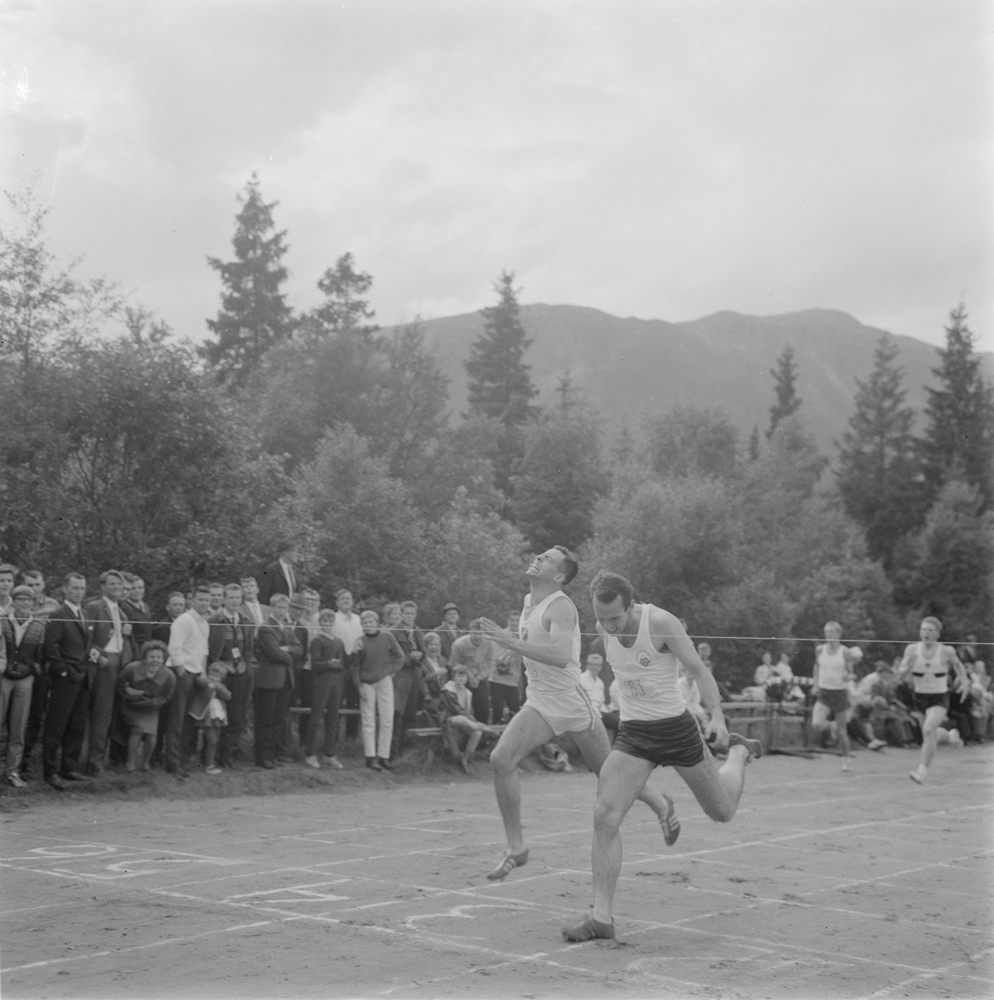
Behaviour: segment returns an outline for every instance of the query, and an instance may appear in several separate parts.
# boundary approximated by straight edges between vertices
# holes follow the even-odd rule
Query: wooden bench
[[[785,748],[794,747],[802,748],[807,746],[810,714],[810,708],[794,702],[758,701],[722,702],[722,708],[729,731],[736,732],[745,737],[759,739],[766,752],[784,752]]]
[[[405,730],[405,736],[417,740],[419,745],[418,753],[420,757],[420,766],[426,769],[431,767],[434,762],[436,753],[444,748],[442,739],[443,731],[441,727],[427,726],[429,727],[410,727]],[[489,727],[493,731],[497,731],[498,735],[503,732],[506,726],[502,724]]]
[[[311,715],[311,708],[306,706],[291,706],[290,711],[290,746],[300,748],[299,727],[299,720],[303,717]],[[339,707],[339,724],[340,728],[348,717],[357,717],[361,714],[358,708]]]

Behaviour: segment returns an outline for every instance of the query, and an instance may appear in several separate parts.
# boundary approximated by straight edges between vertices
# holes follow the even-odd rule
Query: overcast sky
[[[219,305],[219,284],[205,257],[230,257],[237,195],[253,170],[289,236],[290,301],[299,310],[317,304],[317,278],[346,250],[373,276],[372,303],[382,324],[475,310],[493,299],[492,282],[503,268],[515,270],[524,302],[581,304],[625,316],[685,321],[726,309],[763,316],[816,306],[844,310],[866,323],[939,344],[949,311],[964,294],[980,349],[994,350],[993,4],[988,0],[641,2],[395,2],[353,2],[9,0],[0,4],[0,180],[6,190],[32,179],[51,208],[52,245],[61,256],[85,255],[84,273],[113,277],[182,333],[200,340]]]

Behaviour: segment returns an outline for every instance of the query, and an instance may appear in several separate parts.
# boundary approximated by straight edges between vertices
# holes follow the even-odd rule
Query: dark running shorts
[[[916,692],[913,696],[913,709],[918,712],[925,714],[928,708],[940,706],[948,711],[950,703],[949,693],[929,693],[921,694]]]
[[[816,700],[830,709],[833,718],[850,709],[850,700],[848,690],[844,689],[821,689]]]
[[[633,720],[621,722],[613,748],[634,757],[645,759],[657,766],[693,767],[704,759],[704,743],[697,723],[689,711],[685,711],[678,717],[651,721]]]

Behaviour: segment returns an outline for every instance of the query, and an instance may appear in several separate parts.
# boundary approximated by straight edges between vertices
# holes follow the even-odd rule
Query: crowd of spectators
[[[456,603],[446,604],[442,622],[432,631],[419,627],[414,600],[359,610],[347,588],[337,591],[334,608],[321,609],[321,596],[297,578],[295,546],[286,543],[276,560],[256,576],[197,585],[190,593],[170,592],[160,615],[145,600],[145,582],[137,575],[109,568],[95,582],[70,572],[53,598],[47,595],[43,573],[0,564],[0,747],[4,747],[6,782],[20,788],[37,776],[57,791],[101,775],[111,766],[129,772],[158,768],[180,776],[246,766],[270,770],[293,763],[294,744],[299,740],[303,767],[343,769],[338,750],[344,724],[346,738],[360,735],[366,767],[389,771],[410,730],[442,730],[446,745],[465,769],[479,744],[520,708],[524,678],[520,658],[499,648],[472,620],[464,630]]]

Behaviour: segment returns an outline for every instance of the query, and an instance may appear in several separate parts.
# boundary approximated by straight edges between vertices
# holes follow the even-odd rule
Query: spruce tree
[[[758,427],[755,423],[749,439],[748,448],[748,458],[751,463],[758,460],[760,456],[760,447]]]
[[[777,361],[777,368],[769,370],[775,384],[776,404],[770,408],[770,425],[765,436],[770,439],[778,427],[799,409],[802,401],[796,394],[797,367],[794,361],[793,348],[788,344],[784,348]]]
[[[272,211],[277,202],[264,203],[254,172],[243,194],[238,197],[243,207],[236,217],[237,225],[233,241],[235,260],[228,262],[208,257],[209,265],[219,272],[224,290],[221,309],[216,319],[207,321],[207,326],[218,338],[203,345],[201,353],[215,369],[219,381],[229,382],[242,386],[270,348],[290,337],[293,327],[293,315],[280,288],[289,275],[281,260],[287,251],[285,231],[275,232]]]
[[[903,371],[894,363],[899,351],[894,340],[884,333],[876,345],[873,370],[867,383],[857,380],[856,406],[841,444],[836,481],[847,513],[865,529],[870,557],[890,566],[895,544],[901,536],[918,527],[924,508],[915,440],[912,431],[914,412],[904,404]]]
[[[946,347],[939,350],[940,366],[933,370],[939,381],[939,388],[926,387],[928,397],[925,412],[929,420],[921,446],[921,457],[930,499],[937,496],[944,482],[958,478],[978,488],[983,510],[989,509],[994,501],[994,398],[991,387],[985,383],[980,371],[980,359],[973,350],[974,335],[968,327],[965,305],[961,302],[950,314],[950,325],[946,327]]]
[[[470,415],[482,415],[498,420],[504,428],[496,463],[496,483],[506,494],[510,492],[512,475],[516,463],[525,452],[521,428],[538,414],[538,409],[532,402],[538,393],[531,380],[530,366],[524,363],[524,354],[531,343],[521,323],[517,296],[520,290],[513,288],[514,274],[504,271],[494,286],[499,298],[497,304],[480,310],[484,321],[484,331],[472,346],[465,366],[468,376],[468,396]]]

